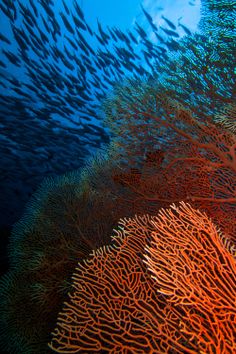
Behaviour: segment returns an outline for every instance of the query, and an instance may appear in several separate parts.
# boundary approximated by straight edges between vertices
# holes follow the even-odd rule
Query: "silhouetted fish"
[[[75,33],[75,32],[73,28],[70,24],[68,20],[64,14],[65,13],[60,12],[60,15],[67,29],[70,33],[74,35]]]
[[[174,22],[172,22],[162,15],[162,17],[164,20],[168,25],[171,29],[176,30],[176,26],[172,23]]]
[[[151,79],[153,70],[168,59],[168,49],[172,50],[178,44],[171,38],[165,39],[159,34],[150,14],[142,7],[147,23],[140,25],[137,21],[133,27],[125,31],[115,27],[105,27],[98,19],[96,30],[87,22],[82,10],[77,1],[69,2],[65,0],[58,2],[51,0],[37,0],[17,1],[3,0],[0,4],[0,16],[7,24],[7,30],[2,29],[0,37],[2,48],[0,62],[1,88],[0,101],[0,129],[4,129],[3,137],[9,144],[7,149],[0,150],[2,160],[6,162],[3,174],[9,171],[15,181],[23,184],[26,179],[31,190],[39,183],[46,174],[64,173],[68,168],[73,169],[80,167],[94,147],[98,146],[103,142],[108,142],[109,137],[102,126],[101,102],[112,92],[114,84],[130,77]],[[158,40],[158,44],[153,43],[149,36],[150,29]],[[172,33],[166,29],[162,29],[168,37],[177,37],[177,32]],[[145,28],[150,23],[148,34]]]
[[[136,22],[135,24],[136,26],[136,28],[135,28],[139,35],[144,39],[148,36],[147,35],[146,33],[140,25]]]
[[[72,17],[74,21],[75,26],[79,29],[82,28],[80,29],[86,30],[87,28],[85,24],[80,19],[74,15],[72,15]]]
[[[83,12],[77,2],[78,1],[74,1],[74,4],[73,2],[76,11],[78,15],[81,19],[82,20],[86,19],[84,17],[84,16]]]
[[[0,32],[0,40],[8,44],[11,44],[10,40],[2,34]]]
[[[98,29],[102,39],[102,44],[104,43],[105,45],[108,44],[108,40],[110,39],[110,36],[106,34],[104,30],[103,30],[101,25],[97,19],[97,21]]]
[[[182,28],[187,35],[191,35],[192,33],[188,28],[179,22],[179,20],[182,18],[179,18],[178,21],[178,26]]]
[[[64,0],[62,0],[63,5],[65,10],[68,16],[70,13],[69,8],[67,6]]]
[[[160,27],[168,36],[179,37],[179,34],[177,32],[163,28],[161,25]]]
[[[4,67],[2,68],[7,68],[7,66],[1,59],[0,62],[0,66]],[[3,84],[3,82],[0,83]]]
[[[20,66],[20,61],[16,55],[9,51],[2,49],[2,51],[11,63],[17,65],[15,66]]]
[[[37,8],[34,3],[34,0],[29,0],[31,6],[36,17],[38,17],[38,12]]]

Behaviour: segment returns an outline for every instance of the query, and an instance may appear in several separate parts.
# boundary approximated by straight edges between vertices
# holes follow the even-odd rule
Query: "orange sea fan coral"
[[[234,133],[225,127],[214,122],[214,116],[201,116],[195,108],[191,110],[182,103],[153,88],[148,91],[137,101],[131,102],[128,106],[124,104],[123,111],[120,109],[114,120],[110,119],[111,124],[123,127],[117,134],[115,139],[126,155],[129,167],[138,166],[141,173],[138,184],[131,183],[132,181],[125,179],[126,175],[120,175],[119,183],[134,192],[132,204],[138,214],[148,213],[156,214],[161,207],[168,207],[171,203],[180,201],[191,202],[197,208],[206,212],[230,239],[235,240],[236,228],[235,208],[236,202],[236,137]],[[145,142],[150,140],[152,147],[148,153],[143,147],[142,138]],[[230,113],[228,109],[224,116],[226,120]],[[146,209],[142,207],[147,202]],[[139,206],[143,208],[144,213]]]
[[[98,158],[91,161],[82,172],[76,171],[54,179],[47,179],[33,197],[23,217],[15,226],[10,239],[10,270],[0,281],[0,352],[38,354],[51,352],[47,345],[50,333],[54,327],[58,313],[67,293],[71,287],[70,279],[79,260],[87,257],[93,249],[109,244],[111,233],[117,222],[123,215],[127,215],[128,209],[124,204],[117,202],[120,186],[112,187],[113,183],[111,179],[111,163],[105,159]]]
[[[164,321],[164,314],[162,310],[166,304],[158,303],[157,294],[150,278],[145,275],[146,271],[140,256],[143,252],[147,236],[153,228],[149,221],[149,216],[144,216],[143,218],[127,219],[120,222],[118,234],[114,239],[114,245],[109,248],[99,248],[86,263],[80,263],[73,278],[75,291],[70,296],[69,303],[66,303],[63,312],[59,314],[58,324],[50,347],[58,352],[71,353],[77,352],[81,353],[92,352],[126,353],[130,352],[143,353],[158,348],[158,321]],[[146,313],[144,308],[147,301],[150,312],[156,313],[156,318],[151,320],[151,314]],[[153,320],[157,323],[154,329],[152,325]]]
[[[162,209],[157,217],[146,216],[125,219],[120,221],[119,228],[111,246],[95,251],[87,261],[79,264],[73,277],[74,290],[69,296],[69,300],[60,314],[50,347],[58,353],[117,353],[209,353],[226,354],[235,352],[236,314],[235,308],[236,278],[236,263],[233,255],[225,245],[226,241],[206,215],[183,203],[178,207],[173,206],[167,210]],[[146,262],[154,277],[153,280],[142,258],[146,252]],[[151,244],[144,249],[151,239]]]
[[[165,294],[169,297],[168,301],[173,304],[174,308],[180,310],[183,316],[179,323],[182,332],[191,337],[191,341],[197,342],[202,353],[235,353],[236,349],[236,262],[233,256],[229,251],[230,247],[225,245],[225,240],[217,229],[204,213],[194,209],[190,205],[182,203],[179,207],[172,205],[170,209],[161,211],[157,219],[153,221],[156,231],[152,232],[151,243],[146,249],[146,263],[151,271],[158,285],[160,293]]]

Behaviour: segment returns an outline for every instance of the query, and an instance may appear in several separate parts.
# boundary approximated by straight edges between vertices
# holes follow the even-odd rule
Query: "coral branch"
[[[84,262],[79,264],[73,277],[74,290],[69,296],[69,301],[64,304],[64,310],[59,314],[58,323],[50,347],[58,353],[83,353],[87,352],[120,353],[202,353],[233,354],[236,349],[236,306],[235,302],[236,284],[236,262],[231,251],[233,246],[225,239],[206,215],[182,202],[179,207],[172,205],[171,209],[161,210],[157,217],[146,216],[122,219],[111,246],[98,249]],[[152,279],[146,269],[145,262],[154,277]],[[146,260],[142,261],[144,252]]]

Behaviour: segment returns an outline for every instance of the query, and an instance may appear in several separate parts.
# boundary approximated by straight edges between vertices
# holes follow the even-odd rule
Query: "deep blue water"
[[[45,178],[59,176],[75,170],[77,176],[88,160],[99,151],[105,152],[113,134],[104,123],[105,116],[104,103],[114,93],[113,88],[129,79],[134,83],[146,82],[151,85],[158,82],[176,98],[178,95],[188,108],[195,110],[200,115],[215,114],[223,108],[223,102],[235,102],[235,66],[232,59],[235,52],[236,22],[236,5],[234,0],[201,0],[201,12],[198,0],[185,1],[170,0],[165,2],[166,7],[154,1],[122,1],[120,5],[110,6],[113,1],[104,1],[104,9],[100,8],[98,0],[90,9],[89,1],[49,0],[1,0],[0,5],[0,216],[0,235],[1,239],[0,268],[3,274],[8,269],[7,246],[12,227],[24,214],[25,207]],[[228,123],[231,129],[236,129],[232,116]],[[168,136],[163,137],[160,133],[160,138],[168,144]],[[197,27],[199,12],[201,13],[201,21]],[[209,95],[210,91],[215,93],[214,100]],[[101,10],[101,18],[96,13]],[[183,7],[183,13],[178,11]]]
[[[168,12],[173,16],[172,9],[169,3],[167,9],[161,6],[151,7],[153,14],[161,19],[162,29],[158,27],[138,1],[130,1],[125,5],[127,9],[125,16],[123,3],[115,9],[104,3],[104,9],[99,9],[106,19],[111,18],[111,26],[101,22],[97,15],[97,8],[82,1],[14,1],[6,0],[1,2],[0,12],[1,24],[0,83],[1,87],[0,100],[0,115],[1,143],[0,147],[1,165],[0,204],[0,225],[10,226],[20,218],[25,204],[37,187],[45,177],[58,175],[82,167],[88,156],[109,142],[109,132],[103,125],[104,114],[101,108],[101,103],[111,90],[115,82],[119,82],[126,77],[151,77],[156,63],[165,61],[169,53],[177,50],[179,39],[191,32],[186,22],[192,23],[189,18],[175,19],[176,31],[168,20]],[[116,12],[121,11],[120,17],[123,21],[120,26],[122,30],[117,26]],[[185,6],[194,9],[196,3],[193,1]],[[133,20],[137,14],[136,23],[131,24],[131,14],[133,10]],[[196,7],[196,13],[200,10]]]

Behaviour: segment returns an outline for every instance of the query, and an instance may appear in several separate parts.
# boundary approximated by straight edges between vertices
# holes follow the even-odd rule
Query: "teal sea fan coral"
[[[79,174],[75,173],[56,179],[47,179],[31,199],[22,218],[14,227],[11,237],[9,248],[10,270],[1,280],[0,300],[1,314],[0,319],[1,347],[9,352],[24,353],[46,353],[45,342],[48,332],[54,323],[52,313],[59,311],[58,302],[62,301],[69,286],[69,277],[78,259],[83,251],[80,247],[80,241],[74,237],[75,230],[69,225],[69,220],[66,216],[66,209],[72,207],[77,200],[76,189],[79,179]]]
[[[159,207],[167,206],[173,201],[191,201],[196,207],[200,207],[209,213],[213,220],[221,226],[229,236],[235,239],[236,226],[235,222],[236,178],[235,174],[236,158],[234,123],[235,117],[234,109],[236,88],[235,83],[235,57],[233,34],[230,41],[226,41],[227,48],[220,43],[212,41],[210,37],[206,35],[208,30],[206,16],[211,17],[210,2],[204,1],[202,7],[204,25],[201,32],[180,41],[180,50],[172,53],[165,64],[159,63],[156,68],[156,77],[145,80],[129,80],[116,86],[113,95],[104,104],[108,124],[114,133],[111,145],[112,149],[117,150],[118,157],[128,168],[133,167],[138,169],[140,176],[138,185],[134,186],[130,183],[126,183],[126,187],[131,189],[136,195],[134,201],[147,200],[154,213]],[[231,1],[231,6],[224,6],[225,2],[216,2],[214,9],[218,15],[227,13],[232,18],[230,10],[235,3]],[[163,155],[162,163],[154,166],[157,161],[147,168],[147,157],[156,152]],[[220,24],[227,31],[230,22]]]
[[[74,288],[58,317],[58,324],[52,335],[51,347],[57,352],[116,352],[125,353],[129,351],[144,353],[148,351],[168,353],[202,352],[211,353],[235,353],[235,300],[234,296],[236,283],[235,244],[236,166],[236,138],[234,133],[216,124],[214,119],[222,104],[231,103],[234,97],[232,53],[218,50],[218,55],[229,63],[228,81],[224,81],[226,69],[218,66],[215,59],[209,60],[210,56],[202,57],[196,40],[196,63],[183,56],[183,62],[188,64],[186,77],[184,65],[168,78],[168,69],[172,64],[171,59],[161,77],[144,83],[132,80],[118,86],[113,96],[105,105],[108,121],[114,134],[111,147],[122,165],[123,172],[113,176],[116,182],[135,193],[133,203],[145,198],[151,204],[157,202],[156,209],[164,203],[172,204],[173,199],[184,197],[193,204],[198,204],[200,211],[182,202],[180,207],[173,206],[169,209],[160,211],[156,221],[148,215],[123,220],[114,241],[115,246],[94,251],[93,255],[77,267],[73,277]],[[200,49],[207,48],[213,54],[213,48],[203,35],[196,36],[195,40],[200,38]],[[153,276],[151,281],[142,263],[143,248],[151,239],[151,244],[145,249],[146,263]],[[200,84],[194,82],[199,70]],[[218,226],[225,231],[223,236]],[[214,219],[214,223],[210,220],[209,215]],[[184,90],[185,82],[188,89]]]
[[[48,179],[34,196],[23,217],[15,227],[10,241],[10,254],[11,270],[1,279],[0,294],[0,325],[2,348],[18,354],[41,354],[50,351],[46,344],[56,321],[56,316],[67,293],[71,288],[71,276],[78,261],[88,257],[91,251],[103,257],[103,251],[96,253],[96,248],[109,244],[111,232],[121,217],[132,217],[136,214],[157,214],[159,209],[183,200],[189,202],[212,217],[216,226],[224,230],[225,250],[235,250],[235,212],[236,180],[235,176],[236,138],[234,132],[215,124],[214,120],[223,105],[231,105],[235,96],[235,87],[232,46],[227,41],[214,47],[214,43],[206,34],[211,25],[206,16],[210,15],[212,1],[204,2],[206,31],[184,38],[166,61],[160,60],[155,67],[156,72],[145,80],[133,79],[123,82],[115,88],[111,97],[103,105],[112,135],[112,141],[107,150],[107,158],[95,159],[82,173],[76,172],[55,179]],[[112,320],[119,328],[124,325],[124,317],[120,318],[127,301],[127,291],[137,295],[136,285],[144,286],[143,291],[153,293],[153,306],[158,308],[159,324],[153,329],[152,314],[144,321],[143,312],[136,312],[136,307],[132,305],[132,324],[137,326],[138,339],[134,349],[145,352],[150,343],[169,353],[172,341],[168,320],[173,324],[172,329],[179,326],[179,337],[174,339],[173,348],[178,347],[180,353],[192,346],[194,350],[203,349],[196,339],[191,342],[186,321],[182,319],[183,309],[176,314],[166,302],[167,290],[157,302],[154,292],[158,285],[147,276],[148,272],[142,261],[144,242],[142,238],[142,247],[135,249],[134,263],[139,267],[137,278],[129,269],[120,267],[120,261],[113,264],[118,285],[124,286],[122,301],[114,295],[114,304],[106,303],[104,309],[89,313],[88,319],[102,323],[99,317],[117,310],[121,311]],[[111,343],[102,345],[91,335],[91,347],[100,350],[110,349]],[[122,346],[127,338],[123,337],[117,348],[123,353],[129,350],[130,340],[122,351]],[[165,336],[155,339],[160,325]],[[232,347],[233,339],[227,337],[226,346]],[[140,306],[145,311],[149,308],[141,300]],[[122,269],[125,274],[124,282],[120,284]],[[133,231],[135,235],[146,215]],[[147,331],[151,339],[149,344],[143,328]],[[101,264],[106,276],[105,259]],[[63,342],[63,350],[70,350]],[[83,294],[83,288],[78,284],[79,291]],[[96,288],[91,285],[91,292],[96,292]],[[141,278],[147,282],[139,284]],[[218,13],[223,10],[218,5]],[[119,341],[116,335],[113,342]],[[55,338],[54,344],[61,341]],[[124,329],[129,331],[129,324]],[[102,343],[107,341],[106,335]],[[78,301],[83,302],[82,296]]]
[[[199,26],[200,31],[189,37],[182,39],[179,43],[180,49],[171,53],[165,63],[159,62],[156,67],[156,76],[153,84],[159,87],[160,92],[164,92],[172,98],[181,103],[192,111],[196,110],[203,120],[208,116],[216,115],[222,109],[222,105],[225,106],[234,104],[236,95],[235,77],[236,73],[235,69],[236,29],[236,4],[234,0],[201,0],[201,18]]]
[[[1,279],[0,294],[0,319],[1,347],[9,352],[24,353],[45,353],[49,350],[46,344],[49,339],[49,335],[55,323],[57,314],[61,304],[70,287],[70,278],[79,259],[83,259],[94,249],[103,245],[109,244],[111,230],[115,227],[117,220],[122,216],[121,212],[128,213],[128,210],[116,207],[117,205],[115,196],[120,188],[115,185],[109,175],[111,175],[112,165],[106,158],[97,157],[89,163],[82,171],[78,171],[53,179],[47,179],[41,186],[27,206],[24,216],[15,226],[11,237],[9,249],[10,265],[10,271]],[[112,194],[112,184],[114,190]]]
[[[235,48],[236,32],[236,25],[235,21],[236,13],[236,2],[233,0],[201,0],[202,13],[200,25],[202,29],[210,38],[214,42],[216,47],[219,45],[226,49],[231,49]]]

